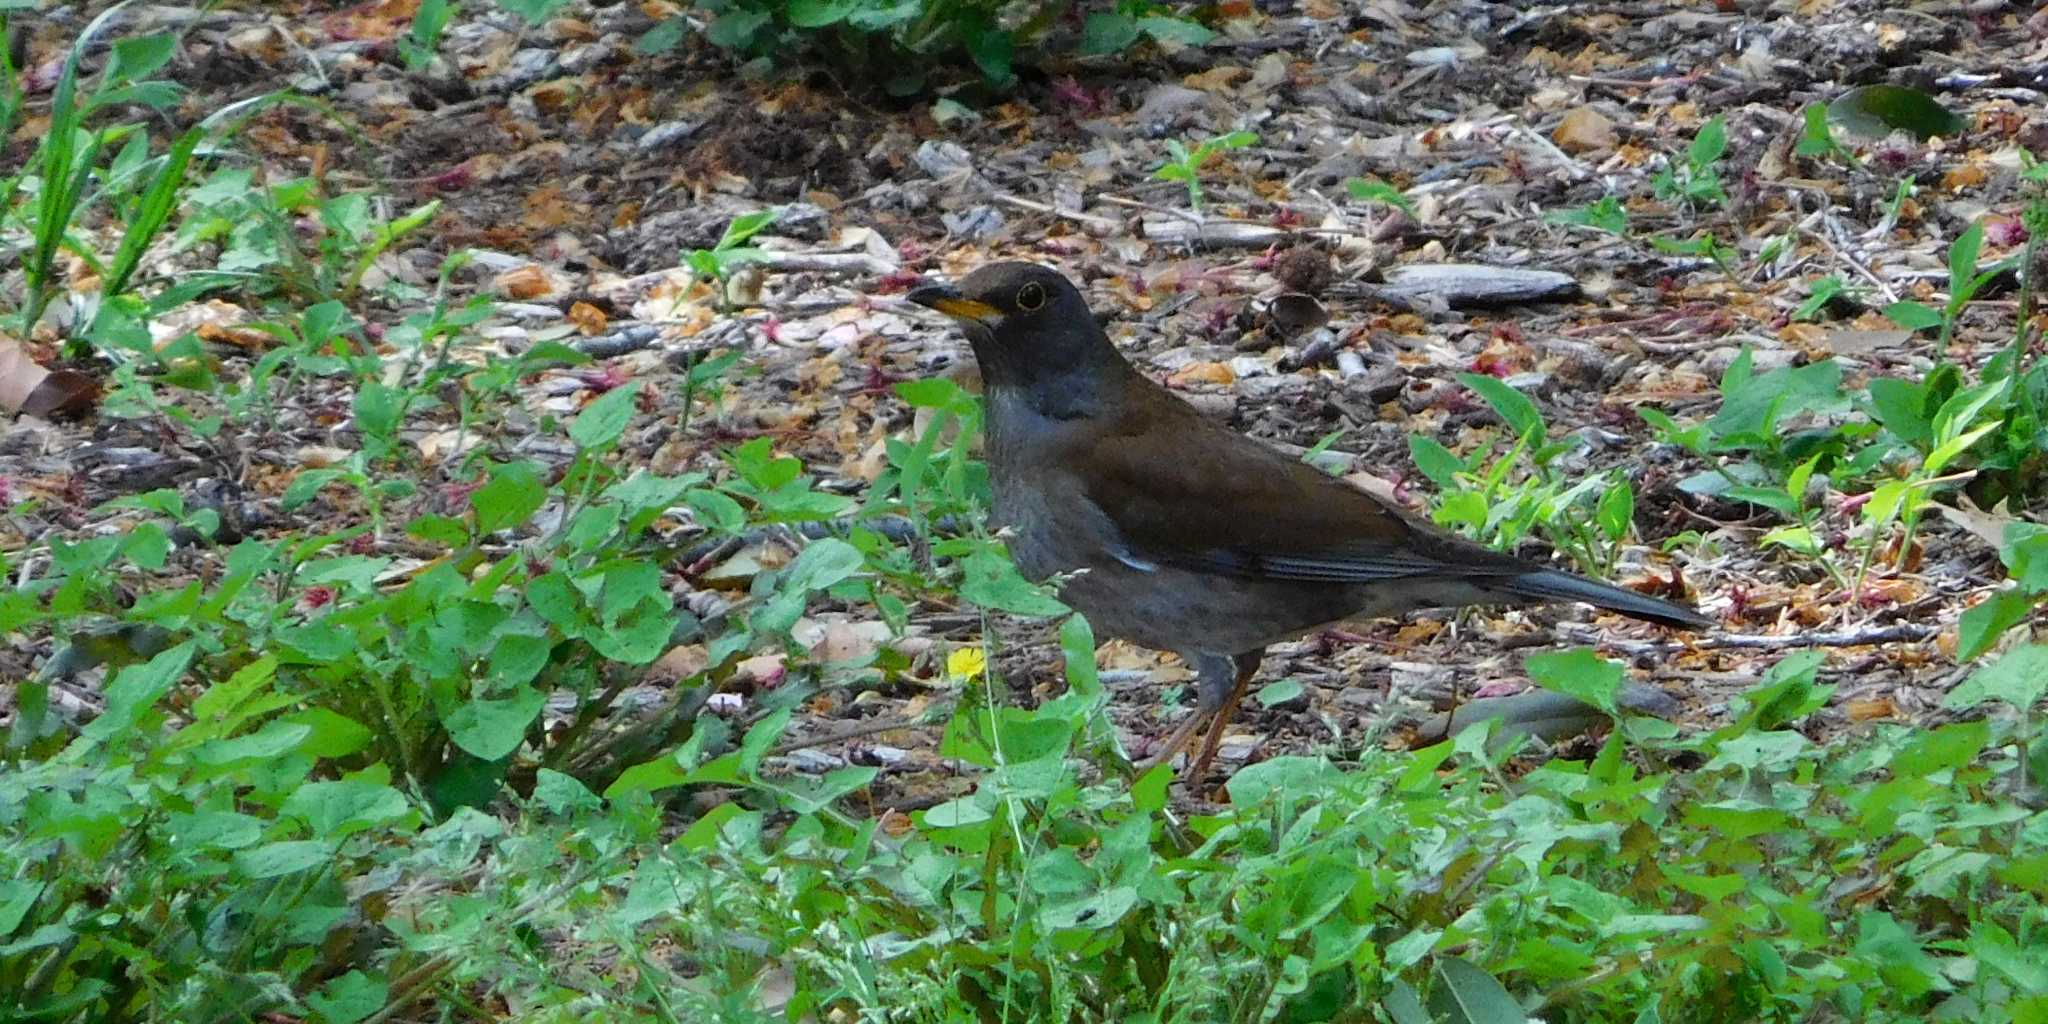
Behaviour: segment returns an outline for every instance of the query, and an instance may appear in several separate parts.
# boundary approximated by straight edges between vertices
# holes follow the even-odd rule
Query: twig
[[[811,737],[784,740],[771,748],[769,753],[775,755],[786,754],[796,750],[829,745],[870,735],[929,724],[929,719],[916,719],[905,717],[888,717],[865,720],[841,729]],[[931,706],[940,716],[949,715],[953,706],[952,701]]]
[[[1524,123],[1517,122],[1514,127],[1516,132],[1529,140],[1568,170],[1574,179],[1582,179],[1589,176],[1590,171],[1583,163],[1567,154],[1551,140]]]
[[[1607,639],[1600,630],[1573,624],[1561,625],[1556,632],[1559,637],[1577,643],[1595,643],[1631,655],[1657,655],[1692,650],[1739,649],[1769,650],[1789,648],[1865,646],[1886,643],[1924,641],[1939,633],[1937,627],[1906,623],[1868,629],[1776,635],[1734,634],[1710,636],[1689,643],[1660,641],[1632,641]]]
[[[893,273],[900,267],[900,263],[867,253],[834,253],[778,252],[769,251],[756,259],[755,264],[771,271],[785,272],[860,273],[882,275]]]
[[[1901,299],[1891,284],[1878,276],[1859,260],[1852,258],[1831,239],[1821,232],[1815,231],[1801,224],[1799,231],[1808,238],[1819,243],[1825,248],[1840,262],[1877,287],[1885,297],[1888,303],[1896,303]]]
[[[1062,209],[1052,205],[1009,194],[996,194],[993,198],[1000,203],[1017,208],[1071,220],[1108,231],[1120,231],[1124,227],[1120,221],[1081,212]]]

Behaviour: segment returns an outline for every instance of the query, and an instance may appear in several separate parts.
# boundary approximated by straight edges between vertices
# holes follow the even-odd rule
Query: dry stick
[[[1584,163],[1567,154],[1550,139],[1546,137],[1529,125],[1518,120],[1514,127],[1515,132],[1528,140],[1564,167],[1575,180],[1588,177],[1591,173]]]
[[[1571,624],[1561,625],[1556,632],[1560,637],[1575,642],[1594,643],[1632,655],[1654,655],[1689,650],[1738,649],[1770,650],[1783,648],[1864,646],[1892,642],[1916,642],[1934,637],[1940,631],[1937,627],[1905,623],[1870,629],[1781,635],[1730,634],[1706,637],[1689,643],[1657,641],[1606,640],[1600,630]]]
[[[889,717],[866,720],[841,729],[811,737],[785,740],[770,748],[769,753],[777,755],[790,753],[796,750],[827,745],[871,735],[930,724],[925,718]],[[952,701],[932,706],[934,710],[949,716],[954,705]]]
[[[1017,208],[1071,220],[1111,231],[1121,231],[1124,225],[1119,221],[1082,212],[1062,209],[1052,205],[1009,194],[997,194],[992,196],[997,202]]]
[[[894,272],[900,268],[900,263],[867,253],[774,252],[770,251],[754,260],[754,264],[770,271],[791,272],[856,273],[883,276]]]
[[[1837,261],[1847,266],[1877,287],[1890,304],[1900,301],[1898,293],[1889,283],[1878,276],[1861,261],[1852,258],[1831,239],[1822,232],[1818,232],[1801,225],[1799,231],[1808,238],[1819,243],[1831,253]]]

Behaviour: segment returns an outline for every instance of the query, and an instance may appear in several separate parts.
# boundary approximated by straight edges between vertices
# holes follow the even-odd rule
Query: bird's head
[[[944,314],[960,325],[974,349],[983,374],[991,386],[1013,385],[1030,386],[1074,373],[1094,373],[1105,359],[1121,363],[1079,290],[1060,273],[1043,265],[1012,261],[979,266],[955,284],[929,283],[910,291],[906,299]]]

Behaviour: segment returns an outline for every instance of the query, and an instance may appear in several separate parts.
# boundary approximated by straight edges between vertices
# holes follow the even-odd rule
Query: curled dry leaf
[[[1578,154],[1608,150],[1615,146],[1617,138],[1613,121],[1591,107],[1578,107],[1567,113],[1552,133],[1552,140],[1562,149],[1569,153]]]
[[[605,313],[597,307],[588,303],[579,301],[573,304],[567,314],[567,319],[581,333],[586,336],[594,336],[604,333],[608,325],[608,319]]]
[[[545,297],[557,291],[557,285],[547,270],[536,264],[527,264],[507,271],[497,276],[493,283],[494,288],[507,297],[517,300],[526,301]]]
[[[1170,386],[1180,388],[1201,384],[1228,386],[1235,382],[1236,376],[1227,364],[1216,362],[1205,362],[1193,362],[1173,374],[1168,381]]]
[[[1284,334],[1291,335],[1325,325],[1330,321],[1330,314],[1323,304],[1310,295],[1299,293],[1284,293],[1272,298],[1268,311],[1275,324]]]
[[[99,396],[98,382],[86,374],[70,370],[50,370],[38,364],[17,339],[0,335],[0,410],[48,419],[83,415],[93,408]]]

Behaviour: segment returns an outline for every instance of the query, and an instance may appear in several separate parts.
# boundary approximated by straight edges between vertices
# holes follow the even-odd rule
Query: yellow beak
[[[962,296],[952,285],[928,284],[914,289],[905,296],[908,301],[936,310],[956,320],[976,322],[991,327],[1003,318],[1000,310],[990,304]]]

